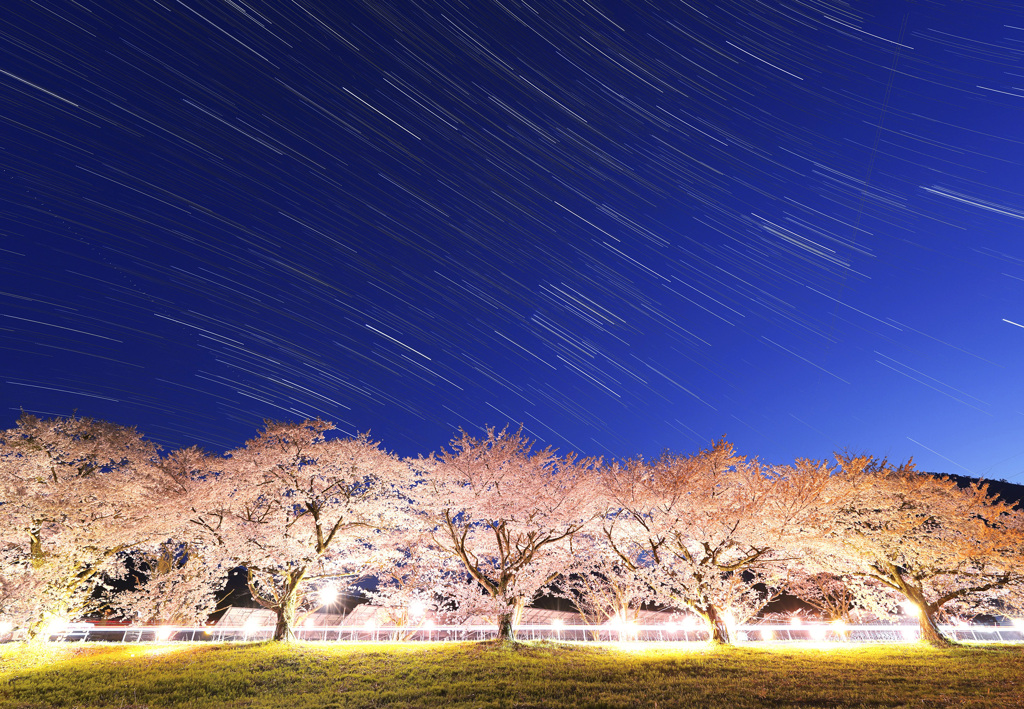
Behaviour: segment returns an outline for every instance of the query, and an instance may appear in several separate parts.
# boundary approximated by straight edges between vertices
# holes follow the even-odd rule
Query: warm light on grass
[[[679,707],[736,708],[857,707],[964,706],[1001,708],[1020,706],[1024,647],[1002,647],[935,649],[916,645],[852,646],[835,643],[814,647],[719,647],[667,643],[605,643],[595,644],[397,643],[385,645],[298,643],[206,643],[145,646],[101,643],[45,644],[42,649],[16,644],[0,646],[0,705],[33,709],[52,706],[87,707],[306,708],[404,707],[468,709],[472,707]]]
[[[161,655],[166,655],[187,652],[195,648],[187,643],[167,643],[164,644],[137,646],[134,656],[151,657]]]

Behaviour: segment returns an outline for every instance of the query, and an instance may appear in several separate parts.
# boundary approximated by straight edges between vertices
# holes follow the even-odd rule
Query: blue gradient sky
[[[842,448],[917,461],[923,469],[1024,481],[1024,9],[1016,2],[383,2],[14,2],[0,23],[0,401],[8,427],[22,410],[44,415],[77,413],[134,425],[167,447],[196,443],[220,452],[250,438],[263,420],[323,416],[349,432],[368,430],[399,454],[429,453],[446,443],[456,428],[523,423],[532,436],[561,450],[614,457],[696,449],[725,434],[742,453],[773,462],[825,457]]]

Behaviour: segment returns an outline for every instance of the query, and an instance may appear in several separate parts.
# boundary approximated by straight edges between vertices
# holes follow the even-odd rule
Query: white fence
[[[256,642],[272,639],[273,626],[230,627],[220,626],[197,627],[155,626],[126,627],[74,623],[48,631],[47,639],[54,642],[99,641],[128,643],[141,642]],[[879,643],[912,642],[919,639],[918,625],[845,625],[804,623],[800,625],[764,624],[737,626],[731,630],[736,641],[745,644],[788,643]],[[707,629],[666,623],[654,625],[578,625],[572,624],[520,625],[515,632],[518,640],[546,640],[560,642],[704,642],[709,638]],[[495,625],[424,625],[402,628],[393,626],[351,625],[296,627],[295,633],[298,640],[326,642],[434,642],[487,640],[498,636]],[[961,642],[1024,643],[1024,628],[1016,625],[949,625],[940,628],[947,637]]]

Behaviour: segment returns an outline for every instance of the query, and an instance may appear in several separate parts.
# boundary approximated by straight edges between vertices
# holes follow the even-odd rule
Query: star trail
[[[14,2],[0,21],[0,398],[9,428],[20,414],[83,415],[135,426],[168,448],[196,443],[217,452],[240,445],[267,419],[327,418],[349,433],[366,430],[401,455],[429,454],[458,430],[520,424],[544,446],[614,457],[696,449],[725,434],[742,453],[781,463],[843,449],[915,461],[924,469],[1024,482],[1024,10],[1017,2],[647,1],[344,2],[213,0]]]

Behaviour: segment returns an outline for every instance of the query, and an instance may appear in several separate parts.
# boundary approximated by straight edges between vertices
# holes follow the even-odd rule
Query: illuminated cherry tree
[[[486,598],[488,614],[497,619],[499,640],[514,639],[514,627],[523,608],[552,580],[570,565],[569,540],[591,520],[595,513],[595,461],[559,457],[550,449],[534,452],[530,441],[517,432],[489,430],[480,440],[464,432],[436,456],[416,462],[420,477],[412,493],[422,524],[436,548],[460,562],[476,584],[462,584],[462,594],[456,599],[460,606],[469,606]]]
[[[327,438],[334,425],[318,419],[295,424],[267,423],[263,431],[243,447],[230,452],[221,469],[208,477],[205,495],[196,501],[191,522],[204,532],[207,546],[219,551],[222,566],[245,566],[251,598],[277,614],[274,640],[293,640],[296,615],[315,601],[314,590],[342,579],[354,580],[376,566],[377,557],[390,551],[379,543],[382,532],[404,522],[403,503],[397,489],[406,481],[406,467],[363,434],[353,438]]]
[[[429,537],[414,525],[393,535],[393,553],[373,573],[377,583],[373,589],[363,591],[371,604],[379,609],[385,620],[395,626],[398,638],[408,637],[418,629],[432,624],[456,622],[456,618],[466,618],[479,610],[477,602],[469,609],[464,604],[460,607],[458,600],[467,585],[478,588],[475,582],[468,578],[465,568],[454,559],[432,544]],[[477,590],[477,600],[482,596]]]
[[[617,556],[605,537],[595,533],[585,533],[575,536],[571,549],[572,563],[549,587],[550,594],[570,601],[585,623],[589,625],[599,625],[607,622],[618,623],[635,622],[644,603],[654,599],[652,592],[653,582],[650,577],[651,570],[635,559],[627,565]]]
[[[841,479],[855,494],[841,511],[840,522],[826,539],[837,555],[850,561],[851,573],[871,578],[904,596],[918,616],[922,640],[938,646],[949,644],[936,625],[943,610],[994,609],[992,604],[1003,612],[1024,607],[1024,579],[1020,565],[1024,542],[1019,514],[1011,506],[988,494],[986,485],[975,483],[963,488],[951,479],[918,472],[910,462],[897,466],[865,456],[840,456]]]
[[[174,450],[156,462],[170,484],[159,502],[163,536],[130,551],[130,570],[134,583],[125,588],[110,588],[103,595],[105,609],[115,617],[149,624],[202,625],[216,608],[218,591],[222,588],[228,571],[217,547],[210,544],[193,522],[195,510],[215,489],[210,480],[219,473],[220,460],[197,447]]]
[[[401,462],[365,436],[337,437],[328,422],[267,423],[257,437],[221,458],[190,447],[165,456],[133,429],[77,417],[42,420],[27,415],[0,436],[0,620],[40,636],[50,621],[72,620],[105,607],[128,619],[151,623],[196,623],[206,619],[227,570],[244,566],[252,599],[276,613],[275,639],[292,639],[297,615],[316,607],[336,584],[375,574],[379,583],[370,598],[397,626],[412,627],[429,617],[444,622],[493,617],[502,639],[513,639],[519,613],[541,592],[570,597],[589,620],[629,619],[643,603],[692,610],[706,621],[713,642],[730,642],[732,627],[756,613],[782,587],[834,618],[844,618],[856,607],[883,614],[901,599],[917,612],[923,640],[944,645],[937,623],[943,616],[1024,610],[1024,513],[990,496],[982,483],[965,485],[863,456],[838,456],[839,467],[808,460],[773,467],[740,456],[723,440],[691,457],[667,453],[652,461],[635,458],[608,465],[534,449],[522,432],[488,430],[478,439],[463,432],[436,456]],[[109,582],[133,569],[142,570],[134,587],[115,591]]]
[[[48,597],[47,589],[52,585],[55,589],[60,587],[56,574],[56,566],[52,560],[42,559],[33,560],[21,544],[10,543],[0,553],[0,627],[0,635],[22,629],[32,629],[32,636],[39,632],[38,622],[47,612],[52,618],[56,615],[49,609],[61,605]]]
[[[0,537],[5,564],[3,580],[20,588],[18,601],[7,606],[13,622],[26,628],[30,637],[37,634],[51,621],[68,621],[95,609],[99,586],[123,573],[123,553],[165,539],[168,532],[161,501],[177,494],[176,483],[161,470],[156,446],[142,438],[135,429],[85,418],[72,417],[43,420],[23,414],[16,427],[0,434]]]
[[[217,594],[225,579],[225,571],[218,566],[211,564],[212,559],[196,546],[173,541],[169,541],[154,548],[144,548],[131,555],[136,583],[133,587],[125,589],[108,589],[104,595],[104,604],[114,617],[150,625],[198,626],[204,624],[217,607]]]
[[[890,588],[870,578],[844,573],[816,570],[817,566],[805,559],[803,565],[791,568],[785,587],[785,592],[801,600],[813,608],[824,620],[849,622],[853,613],[868,613],[876,617],[891,616],[898,608],[899,596]],[[842,562],[829,564],[833,570],[849,565]]]
[[[622,563],[650,577],[655,600],[667,606],[690,608],[708,624],[711,642],[731,643],[731,627],[752,616],[779,591],[784,581],[786,566],[792,561],[787,552],[809,531],[820,526],[820,517],[829,500],[829,469],[803,460],[793,467],[771,469],[736,455],[731,444],[721,441],[691,457],[666,453],[650,463],[637,458],[608,466],[604,478],[609,510],[603,521],[603,532]]]

